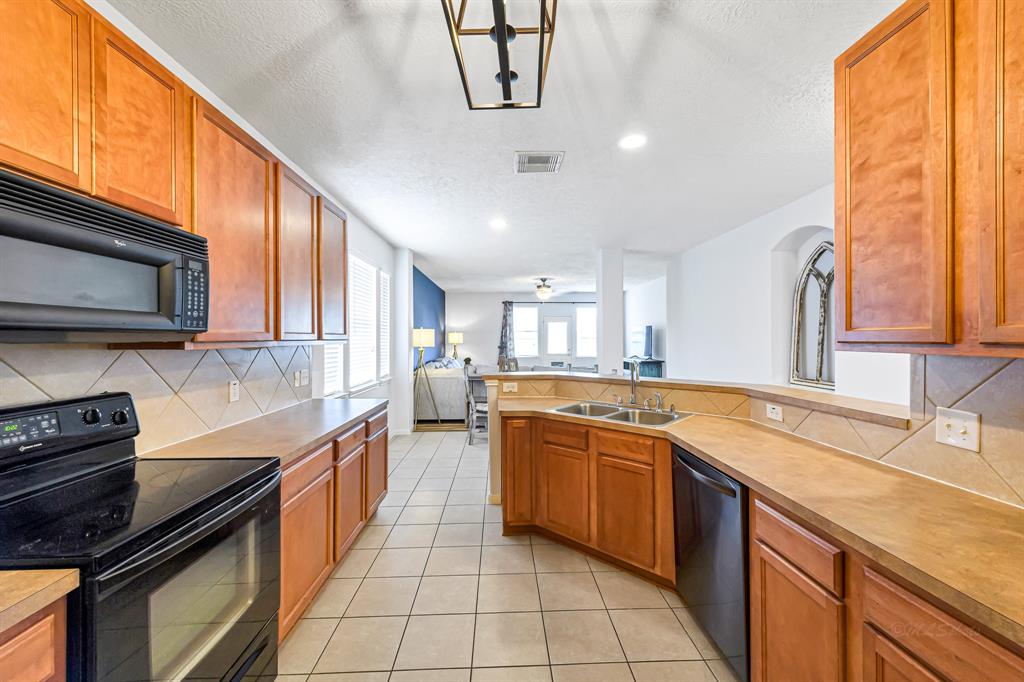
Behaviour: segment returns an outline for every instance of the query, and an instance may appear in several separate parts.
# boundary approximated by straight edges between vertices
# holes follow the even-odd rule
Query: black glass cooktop
[[[274,472],[279,465],[276,459],[131,459],[87,476],[75,478],[58,486],[51,486],[0,507],[0,566],[57,565],[76,565],[86,571],[98,569],[131,554],[146,543],[158,538]],[[19,479],[4,475],[6,486],[17,486]],[[20,481],[25,482],[33,472],[21,471]]]

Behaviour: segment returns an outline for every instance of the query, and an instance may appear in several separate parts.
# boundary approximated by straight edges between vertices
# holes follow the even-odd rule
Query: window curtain
[[[506,371],[510,369],[510,362],[514,360],[515,355],[514,344],[513,317],[513,301],[502,301],[502,319],[498,350],[498,362],[500,371]]]

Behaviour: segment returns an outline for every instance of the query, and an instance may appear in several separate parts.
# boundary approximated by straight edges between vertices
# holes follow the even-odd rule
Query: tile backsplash
[[[311,398],[311,385],[296,387],[291,380],[295,371],[310,368],[311,347],[305,346],[277,346],[268,348],[195,351],[163,350],[129,351],[110,350],[101,345],[0,344],[0,406],[79,396],[108,391],[127,391],[132,394],[140,420],[141,432],[137,440],[137,452],[144,452],[259,416]],[[229,381],[239,380],[239,401],[229,403]]]

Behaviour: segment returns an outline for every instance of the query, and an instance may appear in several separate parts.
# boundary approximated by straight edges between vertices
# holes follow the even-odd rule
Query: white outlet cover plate
[[[508,393],[516,393],[518,390],[518,386],[517,382],[506,382],[502,384],[503,388],[503,392]]]
[[[309,384],[310,377],[309,373],[309,369],[300,369],[300,375],[301,385],[304,386]]]
[[[939,407],[936,414],[936,442],[976,452],[980,451],[980,414]]]
[[[229,402],[235,402],[239,400],[239,380],[230,380],[229,383]]]
[[[293,374],[293,386],[297,387],[301,386],[301,371],[297,370]]]
[[[772,404],[766,404],[766,417],[771,420],[782,422],[783,418],[782,410],[781,406],[776,405]]]

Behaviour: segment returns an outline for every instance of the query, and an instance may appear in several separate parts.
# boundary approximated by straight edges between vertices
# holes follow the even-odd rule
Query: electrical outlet
[[[518,393],[518,386],[517,382],[505,382],[502,384],[503,388],[503,392],[508,393]]]
[[[980,414],[939,407],[936,413],[936,442],[976,452],[980,450]]]
[[[783,420],[783,415],[781,406],[776,405],[772,404],[766,404],[766,417],[771,420],[782,422]]]
[[[297,387],[301,386],[301,371],[296,370],[293,374],[293,386]]]
[[[229,383],[229,402],[237,402],[239,399],[239,380],[230,380]]]
[[[301,373],[300,378],[302,387],[308,385],[310,380],[309,369],[305,369],[300,370]]]

